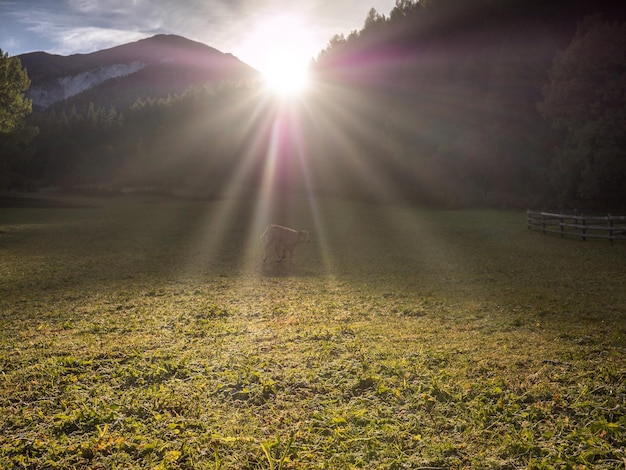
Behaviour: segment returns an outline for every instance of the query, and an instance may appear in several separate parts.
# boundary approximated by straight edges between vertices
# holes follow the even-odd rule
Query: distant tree
[[[31,112],[32,106],[31,101],[23,96],[30,86],[30,81],[26,71],[22,67],[19,58],[15,57],[10,57],[0,49],[0,132],[7,133],[16,129],[20,124],[25,116]]]
[[[544,116],[552,121],[554,127],[563,132],[564,137],[555,159],[555,181],[561,194],[562,201],[609,209],[619,206],[625,209],[624,189],[626,185],[626,133],[626,48],[626,23],[618,24],[601,21],[598,16],[588,18],[582,23],[568,48],[555,59],[548,85],[543,89],[544,99],[540,106],[540,110]]]
[[[415,12],[420,9],[422,5],[421,2],[414,0],[396,0],[395,5],[393,9],[390,14],[390,19],[392,22],[397,21],[410,16]]]
[[[347,40],[344,34],[334,34],[331,38],[326,46],[318,55],[316,60],[321,61],[330,57],[336,54],[339,49],[346,44]],[[314,66],[316,65],[314,62]]]
[[[382,25],[386,22],[386,16],[379,14],[375,8],[371,8],[369,11],[364,23],[363,32],[374,29]]]
[[[10,187],[14,185],[14,180],[23,180],[16,172],[20,170],[24,159],[29,153],[26,146],[36,133],[36,129],[26,125],[24,118],[31,112],[32,106],[31,101],[24,95],[31,84],[26,71],[22,67],[19,58],[11,57],[0,49],[0,187]]]

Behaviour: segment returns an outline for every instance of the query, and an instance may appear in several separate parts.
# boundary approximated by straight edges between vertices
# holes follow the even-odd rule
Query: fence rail
[[[581,214],[569,214],[541,212],[527,210],[527,226],[529,230],[541,230],[543,234],[550,233],[554,233],[559,234],[562,239],[567,236],[579,238],[584,241],[588,239],[607,239],[612,242],[616,240],[626,240],[626,216],[588,216]]]

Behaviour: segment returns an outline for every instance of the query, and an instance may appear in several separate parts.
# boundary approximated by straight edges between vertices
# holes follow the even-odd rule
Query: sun
[[[268,56],[261,69],[265,85],[268,90],[276,94],[287,96],[291,96],[300,94],[306,90],[309,84],[308,68],[308,64],[297,50],[285,47],[276,49]]]
[[[267,90],[282,96],[297,96],[306,90],[309,84],[309,76],[308,72],[309,64],[317,48],[315,30],[308,25],[302,16],[294,14],[283,14],[278,16],[270,16],[258,21],[257,25],[250,31],[240,49],[242,59],[261,72]]]

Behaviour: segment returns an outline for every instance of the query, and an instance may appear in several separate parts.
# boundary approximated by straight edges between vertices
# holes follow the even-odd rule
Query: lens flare
[[[309,82],[309,74],[308,70],[309,62],[317,50],[316,43],[312,27],[308,25],[302,17],[295,14],[286,14],[270,18],[261,22],[253,29],[239,49],[241,58],[252,65],[260,71],[263,77],[267,90],[274,94],[286,97],[298,95],[307,89]]]
[[[301,93],[307,89],[309,83],[308,66],[296,49],[290,48],[282,48],[274,51],[267,59],[263,65],[262,71],[266,87],[272,92],[281,95],[293,96]]]

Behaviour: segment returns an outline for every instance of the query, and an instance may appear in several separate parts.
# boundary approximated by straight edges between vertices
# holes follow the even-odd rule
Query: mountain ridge
[[[84,105],[86,100],[100,106],[127,106],[138,98],[157,98],[181,91],[189,87],[225,81],[237,81],[257,78],[259,72],[229,53],[224,53],[208,45],[177,35],[160,34],[140,40],[92,52],[67,55],[52,54],[42,51],[27,53],[18,56],[29,75],[31,86],[27,94],[36,109],[46,109],[58,103],[66,105]]]

